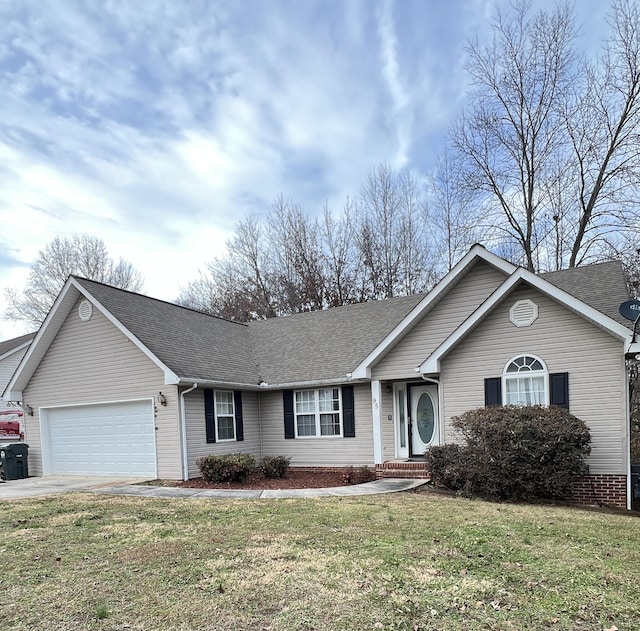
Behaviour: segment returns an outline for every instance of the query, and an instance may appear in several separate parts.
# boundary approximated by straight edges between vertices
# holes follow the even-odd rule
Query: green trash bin
[[[6,443],[0,445],[0,481],[12,480],[26,478],[28,477],[28,451],[29,445],[25,443]]]

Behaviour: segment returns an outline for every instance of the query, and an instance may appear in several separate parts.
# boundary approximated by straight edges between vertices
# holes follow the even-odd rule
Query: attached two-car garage
[[[42,436],[43,474],[124,476],[139,477],[156,477],[155,419],[153,401],[148,400],[100,404],[45,408],[40,410]]]

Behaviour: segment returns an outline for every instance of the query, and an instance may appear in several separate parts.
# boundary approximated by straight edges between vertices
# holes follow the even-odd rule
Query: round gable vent
[[[78,311],[79,316],[82,321],[87,321],[91,319],[92,313],[92,304],[88,300],[84,300],[80,303]]]
[[[517,301],[509,310],[509,316],[511,323],[518,327],[524,327],[529,326],[538,318],[538,308],[536,304],[529,299]]]

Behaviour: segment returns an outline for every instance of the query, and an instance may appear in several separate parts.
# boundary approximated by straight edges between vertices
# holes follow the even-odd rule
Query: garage
[[[153,403],[149,400],[50,408],[41,410],[44,472],[50,474],[156,477],[155,429]]]

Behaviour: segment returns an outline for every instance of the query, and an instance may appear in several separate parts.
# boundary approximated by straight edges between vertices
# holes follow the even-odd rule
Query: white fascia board
[[[440,360],[468,334],[521,280],[550,297],[624,342],[630,342],[632,333],[628,328],[578,299],[565,292],[549,282],[522,268],[518,268],[463,324],[459,327],[417,368],[417,372],[424,374],[435,374],[440,372]]]
[[[32,339],[27,341],[12,349],[0,356],[0,361],[4,360],[6,358],[27,347],[32,343],[33,337]]]
[[[197,384],[202,387],[233,389],[238,389],[256,391],[276,391],[292,389],[297,389],[316,388],[347,385],[351,385],[355,383],[362,383],[362,381],[355,381],[346,377],[341,377],[333,379],[329,379],[267,384],[263,384],[232,382],[226,382],[201,378],[181,378],[177,385],[186,386]]]
[[[346,377],[342,377],[342,378],[315,380],[262,385],[257,388],[264,391],[274,390],[297,389],[313,388],[328,387],[335,386],[352,385],[356,383],[362,383],[362,381]]]
[[[213,380],[204,378],[180,378],[176,385],[181,386],[192,386],[197,384],[199,387],[210,388],[215,388],[241,390],[251,390],[255,391],[264,390],[265,388],[253,383],[231,382],[225,382],[217,380]]]
[[[78,296],[77,287],[72,282],[73,278],[69,278],[54,303],[40,328],[32,340],[28,349],[6,387],[3,399],[9,401],[22,401],[22,391],[31,378],[45,353]],[[59,313],[65,317],[57,317]]]
[[[407,330],[425,311],[431,304],[437,301],[442,294],[478,260],[483,260],[508,275],[512,274],[517,268],[512,264],[488,251],[482,246],[477,244],[471,247],[469,251],[418,304],[353,371],[352,375],[354,379],[370,379],[372,366]]]
[[[122,333],[141,351],[159,367],[163,371],[164,375],[165,385],[177,385],[180,381],[179,376],[167,366],[145,345],[127,328],[114,316],[84,287],[73,278],[69,280],[78,290],[86,298]]]

